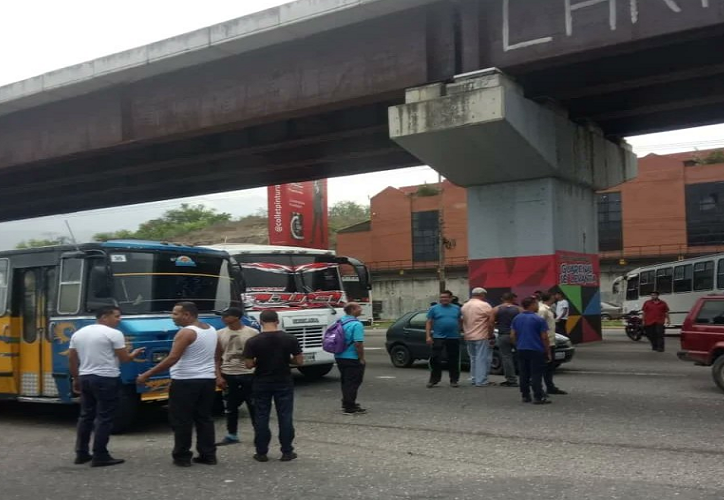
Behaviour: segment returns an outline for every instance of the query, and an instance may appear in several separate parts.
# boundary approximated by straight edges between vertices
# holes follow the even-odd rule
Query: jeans
[[[271,434],[269,423],[272,403],[273,399],[276,410],[279,428],[279,439],[282,454],[294,452],[293,442],[295,435],[293,423],[294,395],[294,385],[290,382],[261,382],[257,380],[254,384],[253,391],[253,400],[256,411],[254,424],[255,430],[255,445],[257,454],[264,455],[268,454]]]
[[[174,435],[174,448],[172,454],[174,460],[187,461],[191,459],[192,455],[191,451],[193,428],[196,428],[196,449],[201,458],[216,458],[215,428],[212,416],[216,387],[216,379],[187,379],[185,380],[172,380],[169,391],[169,416]]]
[[[546,365],[543,377],[545,383],[546,391],[550,392],[557,389],[553,381],[553,377],[555,369],[555,347],[550,347],[550,361]]]
[[[89,445],[91,434],[94,433],[93,450],[93,455],[96,460],[104,460],[110,458],[107,448],[113,424],[113,420],[119,404],[121,384],[119,377],[105,377],[94,375],[81,375],[79,379],[81,389],[80,393],[81,409],[77,427],[76,452],[78,456],[89,456]]]
[[[502,365],[506,381],[514,383],[517,381],[515,364],[513,351],[514,345],[509,334],[500,334],[497,339],[497,344],[501,357]]]
[[[540,351],[526,350],[517,350],[520,369],[520,390],[523,397],[526,398],[530,397],[530,390],[532,385],[534,400],[542,400],[544,397],[542,386],[542,380],[547,361],[545,353]]]
[[[255,416],[252,398],[253,374],[235,375],[222,374],[227,383],[227,387],[224,393],[224,402],[227,430],[228,434],[235,435],[238,433],[238,427],[239,409],[242,404],[246,403],[250,418],[253,426]]]
[[[653,350],[662,351],[665,349],[665,326],[662,324],[654,324],[645,326],[645,332],[651,344]]]
[[[467,341],[466,344],[470,360],[470,370],[472,378],[472,383],[477,386],[488,384],[488,376],[492,360],[493,350],[488,340],[477,340],[475,341]]]
[[[363,382],[365,370],[365,365],[361,364],[359,360],[353,359],[337,359],[336,361],[340,374],[342,397],[342,406],[344,410],[354,410],[357,406],[356,402],[359,388]]]
[[[431,356],[429,362],[431,372],[429,381],[432,385],[440,382],[442,377],[442,366],[443,350],[445,350],[447,355],[447,361],[450,379],[450,383],[458,383],[460,374],[460,339],[433,338],[433,342]]]

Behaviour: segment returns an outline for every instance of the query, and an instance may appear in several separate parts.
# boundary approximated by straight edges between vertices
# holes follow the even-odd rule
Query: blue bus
[[[129,240],[47,247],[0,252],[0,399],[12,399],[17,401],[71,403],[78,399],[73,393],[68,361],[69,341],[74,331],[95,321],[94,310],[106,305],[118,306],[123,314],[119,328],[124,334],[129,348],[146,347],[144,354],[132,363],[121,365],[121,403],[114,430],[122,431],[132,424],[141,404],[166,401],[170,381],[168,373],[152,378],[147,387],[137,387],[135,377],[168,355],[177,328],[169,317],[175,302],[192,301],[198,306],[201,320],[218,328],[222,326],[218,313],[231,306],[241,307],[241,278],[239,268],[225,251],[148,241]]]

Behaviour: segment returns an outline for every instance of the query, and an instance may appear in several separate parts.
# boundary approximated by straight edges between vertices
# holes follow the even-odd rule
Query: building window
[[[598,209],[599,251],[614,251],[623,249],[622,216],[621,192],[598,194]]]
[[[699,262],[694,264],[693,273],[693,285],[694,291],[707,291],[713,289],[714,281],[714,261],[707,261],[705,262]]]
[[[724,182],[713,182],[711,183],[694,184],[686,186],[686,208],[688,243],[691,246],[714,245],[724,244]]]
[[[439,212],[436,210],[432,211],[412,212],[412,236],[413,258],[414,262],[436,262],[439,258]]]

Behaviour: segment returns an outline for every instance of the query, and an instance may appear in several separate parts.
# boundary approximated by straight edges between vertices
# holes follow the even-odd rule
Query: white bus
[[[634,310],[639,310],[655,289],[659,292],[662,300],[666,301],[670,309],[671,326],[680,328],[687,314],[699,297],[717,293],[724,293],[724,253],[659,264],[641,267],[617,278],[613,284],[613,293],[619,297],[624,313]]]
[[[245,289],[243,300],[248,315],[257,320],[261,311],[272,308],[279,313],[282,329],[297,336],[304,353],[304,366],[299,369],[306,377],[317,378],[326,375],[334,365],[334,356],[322,350],[322,338],[327,326],[343,316],[343,305],[356,297],[348,298],[342,279],[339,266],[350,265],[358,287],[369,291],[370,279],[367,267],[357,259],[335,256],[335,251],[282,246],[243,244],[220,244],[209,247],[228,252],[241,266]]]

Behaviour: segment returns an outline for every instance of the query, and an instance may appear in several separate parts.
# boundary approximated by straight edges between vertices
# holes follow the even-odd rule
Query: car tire
[[[403,345],[399,344],[394,346],[390,349],[390,358],[393,365],[398,368],[408,368],[413,365],[414,360],[409,349]]]
[[[720,390],[724,391],[724,354],[718,357],[715,361],[712,366],[712,374],[714,381]]]
[[[612,316],[606,313],[607,314],[601,314],[601,320],[604,321],[608,321],[612,320]]]
[[[493,375],[503,375],[504,371],[503,369],[502,358],[497,350],[493,352],[493,354],[489,373]]]
[[[116,435],[126,433],[135,423],[140,404],[140,395],[137,393],[135,385],[121,385],[118,406],[112,425],[112,434]]]
[[[326,364],[324,365],[315,365],[303,367],[299,367],[298,369],[302,375],[306,378],[310,380],[316,380],[320,379],[326,375],[331,371],[335,364]]]

